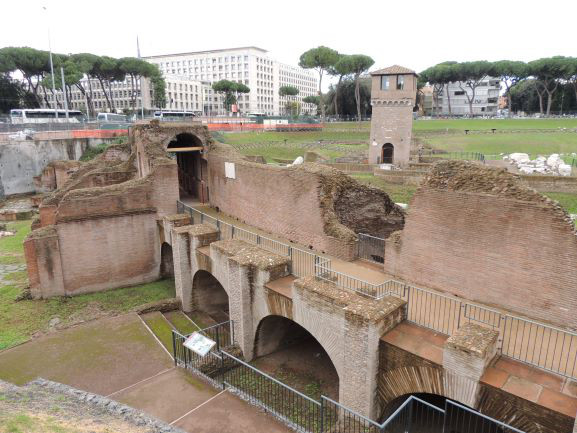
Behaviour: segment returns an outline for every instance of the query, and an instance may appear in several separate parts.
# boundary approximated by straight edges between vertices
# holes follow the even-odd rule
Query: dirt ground
[[[339,393],[339,377],[328,355],[313,337],[259,358],[253,362],[254,366],[312,398],[319,399],[321,394],[338,401]]]
[[[260,433],[288,433],[290,430],[271,416],[241,400],[228,392],[223,393],[192,374],[174,366],[173,361],[135,313],[98,320],[47,335],[0,353],[0,379],[20,385],[39,377],[70,385],[76,388],[102,395],[140,410],[167,423],[193,433],[236,433],[242,431]],[[111,419],[108,430],[102,430],[91,414],[67,405],[60,405],[56,416],[47,410],[58,405],[47,404],[46,409],[14,405],[18,410],[6,411],[2,405],[13,396],[0,394],[0,415],[9,414],[0,419],[0,433],[16,431],[34,433],[49,431],[55,426],[63,433],[105,432],[140,433],[147,431],[128,427]],[[11,429],[18,423],[18,430]]]

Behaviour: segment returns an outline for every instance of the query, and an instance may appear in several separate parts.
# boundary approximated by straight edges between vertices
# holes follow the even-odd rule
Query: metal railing
[[[217,342],[214,348],[203,358],[182,345],[187,337],[173,330],[173,349],[175,364],[202,376],[217,388],[230,389],[255,405],[264,409],[297,431],[308,433],[415,433],[444,433],[466,425],[469,432],[479,433],[500,431],[506,433],[524,433],[516,429],[449,400],[445,400],[445,410],[411,395],[404,403],[381,423],[372,420],[323,395],[318,401],[298,391],[227,352],[225,348],[234,346],[233,321],[229,321],[198,331]]]
[[[359,258],[381,264],[384,263],[385,240],[368,234],[358,233],[358,256]]]
[[[446,160],[455,160],[476,161],[485,162],[485,154],[478,152],[446,152],[439,151],[435,152],[423,152],[417,156],[421,158],[430,158]]]
[[[241,239],[260,246],[269,251],[291,258],[291,273],[298,277],[314,275],[318,278],[377,300],[390,295],[398,297],[407,302],[407,320],[418,325],[446,335],[451,335],[464,323],[473,322],[499,331],[498,349],[502,355],[529,365],[577,380],[577,333],[560,328],[503,312],[434,291],[421,288],[392,279],[379,284],[373,283],[333,270],[330,259],[283,243],[257,234],[221,221],[178,202],[179,212],[188,212],[195,223],[207,222],[220,229],[222,239]]]
[[[499,331],[498,349],[503,356],[573,379],[577,378],[577,333],[468,302],[458,298],[414,286],[394,280],[390,280],[385,283],[388,290],[386,294],[396,296],[407,302],[407,320],[416,324],[450,336],[464,323],[472,322]]]
[[[190,217],[193,224],[200,224],[204,223],[211,224],[219,230],[219,240],[241,240],[256,245],[265,250],[289,258],[290,260],[290,273],[298,278],[315,274],[315,265],[321,257],[316,254],[245,229],[206,214],[177,200],[177,211],[180,213],[187,213]]]

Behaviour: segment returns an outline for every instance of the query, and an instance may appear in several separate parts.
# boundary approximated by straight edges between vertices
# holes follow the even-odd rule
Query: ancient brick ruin
[[[295,324],[314,337],[328,356],[338,376],[338,402],[375,420],[386,415],[397,399],[419,392],[447,397],[531,433],[570,432],[574,423],[574,411],[541,399],[552,382],[561,390],[568,382],[553,376],[532,401],[508,386],[509,381],[523,380],[494,367],[502,362],[500,329],[484,317],[471,324],[471,312],[457,302],[470,300],[502,311],[515,313],[549,323],[575,327],[577,242],[577,237],[566,213],[552,202],[520,184],[512,174],[462,162],[437,163],[419,189],[406,214],[382,191],[361,185],[338,170],[313,163],[289,167],[270,166],[245,158],[227,145],[215,142],[202,125],[150,123],[133,127],[128,144],[112,146],[101,157],[66,172],[67,180],[41,203],[39,219],[24,244],[32,293],[35,298],[84,293],[154,281],[162,275],[174,277],[177,295],[184,311],[224,309],[233,322],[234,337],[246,361],[275,351],[286,333],[301,332],[285,323]],[[344,275],[316,269],[324,255],[349,265],[357,256],[358,232],[385,238],[384,264],[378,267],[399,280],[380,295],[341,284]],[[409,303],[429,298],[403,299],[408,282],[453,295],[447,302],[456,306],[458,318],[450,332],[440,334],[431,326],[416,326]],[[177,201],[210,206],[215,215],[225,215],[229,222],[206,223],[176,209]],[[314,255],[314,272],[303,276],[295,274],[292,248]],[[234,221],[258,230],[255,242],[234,238]],[[280,238],[286,254],[272,252],[261,245],[261,233]],[[44,175],[46,187],[60,186],[56,165]],[[434,316],[440,313],[439,305],[422,304]]]

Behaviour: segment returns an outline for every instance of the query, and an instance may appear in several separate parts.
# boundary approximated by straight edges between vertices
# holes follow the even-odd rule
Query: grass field
[[[417,132],[424,131],[440,131],[444,130],[464,132],[465,129],[474,130],[489,130],[495,128],[499,130],[545,129],[570,128],[577,128],[577,118],[568,118],[564,119],[444,119],[422,120],[417,120],[413,122],[413,131]]]
[[[362,183],[374,186],[381,189],[387,193],[395,203],[408,203],[416,190],[416,186],[394,184],[388,183],[381,178],[375,176],[369,173],[354,173],[349,175]]]
[[[569,154],[577,151],[577,132],[538,132],[539,129],[548,130],[560,128],[577,128],[577,119],[457,119],[441,120],[416,120],[413,124],[414,135],[421,138],[427,146],[453,151],[479,152],[489,155],[497,155],[501,153],[524,152],[534,155],[541,154],[562,153]],[[332,158],[349,155],[363,156],[366,152],[369,135],[370,122],[361,122],[360,129],[355,121],[326,123],[323,131],[291,132],[250,132],[217,134],[217,139],[236,147],[245,155],[263,155],[268,162],[272,162],[275,158],[286,159],[293,159],[304,154],[305,150],[313,150],[327,158]],[[525,132],[487,134],[465,134],[464,129],[479,130],[489,130],[493,128],[500,130],[529,130]],[[442,134],[443,130],[449,133]]]
[[[108,314],[117,314],[129,311],[140,305],[168,298],[174,297],[175,293],[173,280],[163,280],[138,286],[72,297],[53,298],[46,300],[17,300],[27,285],[27,275],[25,271],[10,273],[0,280],[0,350],[19,344],[31,338],[34,334],[47,331],[50,319],[57,318],[61,321],[59,326],[66,326],[84,320]],[[22,242],[30,228],[30,221],[8,223],[8,229],[18,231],[15,236],[0,238],[0,270],[3,265],[10,264],[17,265],[25,263]]]
[[[554,153],[562,153],[566,154],[577,153],[577,133],[565,133],[561,132],[545,133],[529,132],[531,133],[487,134],[482,134],[456,135],[454,134],[431,136],[424,139],[426,143],[432,147],[452,151],[480,152],[488,156],[503,153],[523,152],[533,155],[541,154],[548,155]]]

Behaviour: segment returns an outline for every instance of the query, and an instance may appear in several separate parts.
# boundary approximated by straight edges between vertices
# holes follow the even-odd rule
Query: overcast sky
[[[379,0],[375,1],[275,0],[191,0],[151,1],[109,0],[87,1],[53,0],[5,1],[1,2],[0,46],[27,46],[48,50],[48,26],[50,30],[53,51],[63,53],[89,52],[117,57],[136,55],[136,38],[138,34],[142,56],[254,45],[268,50],[273,59],[296,65],[301,53],[312,47],[325,45],[344,53],[370,55],[375,61],[374,69],[398,64],[420,71],[429,66],[447,60],[457,61],[515,59],[527,61],[537,58],[556,55],[577,56],[577,0],[550,0],[546,2],[532,0],[438,1]]]

